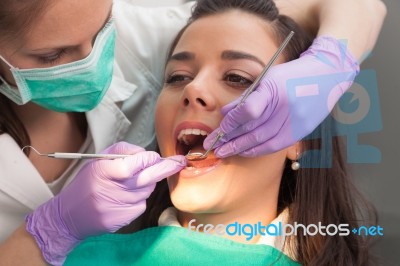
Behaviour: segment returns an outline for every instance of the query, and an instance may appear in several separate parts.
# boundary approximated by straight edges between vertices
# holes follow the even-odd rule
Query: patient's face
[[[246,13],[229,12],[200,19],[187,28],[173,52],[165,70],[165,83],[156,107],[156,132],[162,155],[166,157],[177,154],[185,154],[190,150],[194,152],[204,152],[202,145],[205,135],[218,127],[222,119],[221,108],[225,105],[241,96],[244,90],[251,85],[278,48],[266,23]],[[235,156],[220,160],[211,153],[207,159],[188,167],[168,180],[172,201],[179,210],[190,213],[218,213],[241,208],[245,209],[256,204],[262,204],[272,197],[276,198],[286,156],[286,150],[269,155],[255,158]],[[281,57],[278,62],[283,62]]]

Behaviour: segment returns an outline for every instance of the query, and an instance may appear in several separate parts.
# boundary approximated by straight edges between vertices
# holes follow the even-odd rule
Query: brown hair
[[[295,223],[306,225],[320,223],[324,225],[335,224],[349,224],[349,229],[357,227],[364,214],[370,214],[372,224],[376,222],[374,210],[359,194],[348,176],[339,141],[335,136],[332,119],[328,118],[312,133],[308,136],[308,140],[303,142],[304,153],[301,159],[302,168],[297,171],[293,171],[290,166],[291,162],[287,161],[282,177],[279,194],[277,208],[280,213],[285,207],[289,209],[289,224]],[[298,235],[287,239],[285,245],[296,254],[297,261],[305,265],[365,265],[369,263],[369,249],[365,238],[351,233],[347,236],[327,235],[303,236],[301,229]],[[309,45],[309,39],[291,18],[280,15],[273,1],[263,0],[199,0],[187,25],[200,18],[234,9],[240,10],[263,18],[275,30],[278,46],[292,29],[296,33],[285,50],[285,57],[288,61],[297,58]],[[157,220],[163,210],[172,205],[168,192],[168,187],[165,180],[158,184],[156,189],[148,201],[148,208],[141,218],[140,222],[135,224],[141,229],[152,226],[157,226]],[[320,149],[322,144],[332,143],[331,148],[323,149],[318,153],[310,151]],[[186,27],[179,33],[172,46],[169,57]],[[331,162],[331,167],[326,167],[326,162]]]
[[[34,24],[34,21],[40,17],[49,5],[51,1],[43,0],[0,0],[0,47],[5,43],[10,42],[22,36],[28,32]],[[11,100],[2,94],[0,94],[0,134],[7,133],[15,140],[20,147],[30,144],[30,138],[23,124],[13,110]],[[28,153],[30,149],[26,149],[25,152]]]
[[[7,41],[11,41],[16,38],[20,37],[27,33],[34,25],[35,20],[37,20],[45,11],[51,3],[51,1],[47,0],[3,0],[0,3],[0,43]]]

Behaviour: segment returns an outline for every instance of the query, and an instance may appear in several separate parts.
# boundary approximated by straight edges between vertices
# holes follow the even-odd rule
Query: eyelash
[[[173,74],[168,76],[165,83],[173,85],[178,83],[182,84],[183,83],[191,80],[191,78],[189,76],[180,74]],[[179,79],[181,80],[178,80]]]
[[[66,53],[67,52],[66,49],[62,49],[56,54],[54,54],[50,56],[40,56],[38,57],[39,61],[43,64],[48,64],[53,65],[57,63],[57,61],[61,59]]]
[[[238,87],[245,88],[249,87],[253,82],[253,81],[249,79],[244,77],[241,75],[235,73],[231,73],[224,76],[224,80],[225,80],[232,86]],[[241,80],[239,81],[229,81],[230,78],[238,78]]]

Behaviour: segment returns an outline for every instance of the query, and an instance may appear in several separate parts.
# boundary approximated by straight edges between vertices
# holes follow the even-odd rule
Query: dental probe
[[[271,59],[257,78],[247,90],[246,92],[239,103],[238,103],[237,107],[243,104],[244,102],[248,97],[255,89],[259,84],[262,79],[267,73],[270,68],[274,63],[278,57],[282,52],[287,45],[294,34],[294,33],[292,30],[275,53]],[[187,159],[191,161],[203,160],[203,159],[207,158],[208,154],[214,147],[217,142],[224,136],[224,132],[219,132],[216,138],[208,150],[203,154],[199,152],[191,153],[189,152],[186,156]]]
[[[52,153],[47,153],[43,154],[38,151],[33,147],[28,145],[22,148],[23,152],[25,148],[29,148],[35,151],[38,155],[42,156],[46,156],[51,158],[62,159],[114,159],[123,158],[136,154],[127,155],[129,154],[93,154],[73,153],[62,153],[58,152]],[[178,162],[180,162],[179,161],[169,158],[161,158],[161,160],[172,160]]]

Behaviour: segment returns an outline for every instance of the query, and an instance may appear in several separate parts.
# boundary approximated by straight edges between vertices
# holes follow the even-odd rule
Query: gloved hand
[[[125,158],[110,160],[102,159],[89,161],[80,171],[72,182],[59,194],[27,216],[27,231],[34,236],[46,261],[53,265],[62,265],[68,252],[84,238],[108,232],[114,232],[124,225],[128,224],[144,212],[146,208],[146,200],[153,191],[157,182],[183,169],[186,165],[186,160],[184,156],[176,156],[165,159],[161,159],[159,154],[145,150],[137,146],[122,142],[108,148],[102,153],[127,154],[134,154]]]
[[[328,115],[341,96],[351,85],[359,71],[359,65],[347,50],[345,44],[331,37],[321,36],[314,40],[313,45],[296,60],[272,67],[256,89],[252,92],[243,105],[236,107],[241,98],[223,107],[222,112],[224,116],[219,128],[215,130],[205,139],[204,148],[208,149],[220,131],[225,133],[224,137],[216,143],[214,153],[221,158],[239,154],[246,157],[253,157],[272,153],[290,146],[303,138],[313,131]]]

